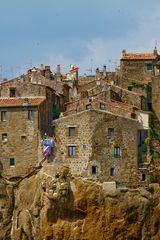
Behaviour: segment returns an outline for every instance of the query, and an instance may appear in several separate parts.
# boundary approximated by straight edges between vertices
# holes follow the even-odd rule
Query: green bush
[[[147,191],[151,193],[152,195],[154,192],[154,187],[152,186],[148,186],[147,189]]]
[[[157,177],[153,175],[151,175],[150,178],[150,183],[156,183],[157,181]]]
[[[143,91],[145,89],[145,85],[141,83],[140,83],[137,81],[131,81],[133,82],[129,83],[128,88],[128,90],[132,90],[133,87],[141,88]]]

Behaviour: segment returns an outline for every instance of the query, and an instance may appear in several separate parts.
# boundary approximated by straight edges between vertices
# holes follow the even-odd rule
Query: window
[[[115,176],[115,168],[113,166],[110,170],[110,176]]]
[[[68,156],[73,157],[76,155],[76,147],[77,146],[71,145],[69,146],[68,147]]]
[[[2,133],[2,140],[3,142],[7,142],[7,133]]]
[[[21,135],[21,140],[24,141],[28,138],[27,137],[26,135]]]
[[[121,155],[121,151],[120,147],[115,147],[114,150],[114,156],[116,157],[120,157]]]
[[[114,138],[114,128],[108,128],[108,137],[110,138]]]
[[[145,181],[146,179],[146,174],[144,173],[142,173],[142,181]]]
[[[131,114],[131,118],[136,119],[137,117],[136,113],[132,112]]]
[[[149,63],[146,65],[147,71],[152,71],[153,70],[153,66],[152,63]]]
[[[28,113],[28,119],[32,121],[34,120],[34,111],[33,110],[29,110]]]
[[[100,103],[100,109],[104,110],[105,108],[106,110],[106,104],[102,103]]]
[[[16,97],[16,88],[10,88],[10,97],[13,97],[11,98]]]
[[[74,137],[75,135],[75,127],[69,127],[69,135],[70,137]]]
[[[96,175],[97,171],[97,166],[92,166],[92,174],[95,175]]]
[[[92,108],[92,106],[93,105],[89,104],[87,105],[86,106],[87,111],[88,110]]]
[[[15,159],[14,158],[10,158],[10,167],[14,167],[15,165]]]
[[[6,111],[1,111],[1,121],[6,121]]]

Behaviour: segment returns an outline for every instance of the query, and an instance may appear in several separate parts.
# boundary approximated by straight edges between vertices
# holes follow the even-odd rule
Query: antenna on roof
[[[155,42],[155,47],[157,48],[158,43],[156,39]]]
[[[88,69],[85,70],[88,71],[92,74],[91,75],[92,77],[93,69],[93,59],[90,59],[90,61],[91,67]]]

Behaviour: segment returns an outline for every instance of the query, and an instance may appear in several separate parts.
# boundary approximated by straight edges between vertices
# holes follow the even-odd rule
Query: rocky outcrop
[[[151,185],[147,192],[144,188],[134,189],[119,189],[107,188],[106,185],[82,178],[73,178],[70,174],[68,168],[62,168],[57,170],[54,176],[48,175],[42,171],[21,181],[19,185],[14,188],[14,194],[13,196],[12,186],[3,179],[0,179],[0,231],[0,239],[7,240],[72,240],[156,240],[160,239],[160,188],[158,184]]]

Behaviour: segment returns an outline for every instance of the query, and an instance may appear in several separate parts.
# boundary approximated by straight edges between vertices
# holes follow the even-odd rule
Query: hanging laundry
[[[52,150],[53,146],[54,148],[54,143],[53,139],[44,139],[43,144],[44,148],[43,146],[43,155],[47,157],[48,156],[51,154]]]

